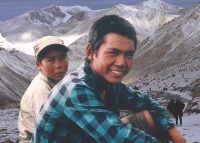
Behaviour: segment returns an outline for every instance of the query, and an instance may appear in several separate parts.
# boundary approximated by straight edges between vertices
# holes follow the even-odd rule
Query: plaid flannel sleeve
[[[138,129],[134,128],[130,125],[126,124],[123,124],[115,114],[108,110],[106,110],[104,106],[100,100],[98,100],[96,93],[91,90],[86,88],[77,87],[74,91],[75,92],[71,92],[71,97],[67,100],[66,105],[67,106],[64,110],[64,115],[68,118],[74,123],[82,129],[99,143],[133,143],[139,143],[143,142],[150,143],[157,143],[158,141],[154,138],[146,134]]]
[[[143,142],[148,143],[158,143],[158,140],[146,134],[138,129],[134,128],[130,125],[122,123],[116,115],[110,111],[106,109],[94,91],[87,87],[82,85],[76,85],[70,93],[68,93],[69,87],[64,85],[52,91],[49,101],[43,108],[37,122],[37,128],[33,138],[32,142],[36,143],[40,142],[44,143],[53,142],[59,143],[60,142],[67,142],[86,143],[80,138],[83,136],[82,133],[86,134],[91,137],[97,142],[102,143],[139,143]],[[79,129],[83,131],[83,132],[76,131],[78,132],[72,132],[68,126],[75,125]]]
[[[130,108],[134,110],[147,110],[150,112],[154,119],[165,131],[174,126],[174,124],[172,120],[171,120],[167,111],[167,110],[156,101],[149,96],[139,91],[136,91],[129,87],[125,86],[124,86],[119,90],[124,93],[121,94],[125,94],[128,95],[127,100],[128,101],[124,102],[125,106],[130,106],[127,108]]]

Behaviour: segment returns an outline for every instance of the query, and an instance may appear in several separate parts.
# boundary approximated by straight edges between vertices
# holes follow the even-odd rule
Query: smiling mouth
[[[116,76],[121,76],[125,75],[125,71],[119,71],[113,70],[110,72]]]

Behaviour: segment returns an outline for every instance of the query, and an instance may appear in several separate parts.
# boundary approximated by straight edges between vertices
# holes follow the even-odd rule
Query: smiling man
[[[133,64],[133,57],[136,50],[137,42],[135,29],[133,27],[127,20],[115,15],[107,15],[97,20],[93,25],[89,34],[89,40],[86,49],[87,57],[83,66],[76,72],[74,72],[65,77],[52,91],[48,102],[43,108],[37,122],[37,128],[32,141],[36,143],[40,142],[45,143],[50,142],[63,143],[61,142],[80,143],[91,143],[95,142],[104,143],[157,143],[159,142],[149,130],[153,130],[157,126],[161,127],[161,129],[166,135],[165,142],[168,142],[168,137],[174,142],[181,143],[185,143],[185,140],[175,128],[167,113],[167,111],[151,98],[146,95],[127,86],[121,82],[123,78],[130,70]],[[120,120],[119,116],[121,108],[132,111],[134,113],[121,119]]]

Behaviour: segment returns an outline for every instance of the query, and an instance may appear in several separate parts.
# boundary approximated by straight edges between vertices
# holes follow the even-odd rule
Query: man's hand
[[[186,140],[185,139],[175,127],[172,128],[171,127],[168,131],[168,134],[170,138],[173,143],[186,143]]]

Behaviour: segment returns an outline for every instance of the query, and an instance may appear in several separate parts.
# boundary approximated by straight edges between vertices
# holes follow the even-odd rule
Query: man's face
[[[47,53],[46,57],[44,57],[41,61],[37,61],[37,66],[39,70],[40,70],[42,74],[51,79],[56,81],[60,81],[64,76],[66,73],[68,69],[68,59],[66,53],[64,53],[60,50],[56,49],[54,50],[52,50]]]
[[[134,42],[126,37],[115,33],[110,33],[104,36],[104,43],[101,44],[97,53],[95,53],[91,52],[91,56],[89,58],[92,70],[97,76],[95,77],[99,77],[99,75],[108,82],[113,83],[117,83],[121,82],[122,78],[128,73],[133,63],[133,57],[135,50],[134,46]]]

